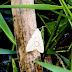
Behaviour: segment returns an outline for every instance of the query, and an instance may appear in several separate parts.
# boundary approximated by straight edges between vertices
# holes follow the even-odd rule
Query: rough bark
[[[20,72],[42,72],[42,67],[38,66],[37,64],[33,63],[33,60],[37,60],[40,61],[41,59],[40,53],[38,51],[34,50],[33,52],[28,52],[30,53],[26,52],[26,46],[34,31],[36,30],[37,26],[36,21],[35,10],[33,9],[29,9],[19,8],[15,8],[17,9],[12,8],[12,12],[14,23],[14,33],[16,42],[16,46],[17,54],[19,62]],[[34,0],[11,0],[11,4],[13,5],[28,4],[34,4]]]
[[[45,55],[44,61],[45,63],[52,64],[52,62],[51,55],[47,55],[46,57]],[[46,71],[47,72],[52,72],[47,69],[46,70]]]

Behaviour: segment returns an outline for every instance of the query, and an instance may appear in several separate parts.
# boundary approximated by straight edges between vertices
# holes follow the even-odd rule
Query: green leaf
[[[68,20],[66,19],[62,19],[64,20],[61,20],[57,30],[56,33],[57,33],[55,37],[53,38],[51,42],[52,42],[59,36],[62,31],[63,33],[65,29],[68,25],[67,24]]]
[[[71,21],[72,19],[71,17],[59,12],[54,10],[50,10],[53,12],[66,18],[69,18]]]
[[[64,69],[60,67],[50,64],[42,62],[36,61],[37,60],[33,61],[40,65],[49,70],[55,72],[72,72],[72,71],[68,70],[69,69]]]
[[[2,32],[1,26],[0,28],[0,32]]]
[[[67,68],[68,66],[70,70],[70,61],[65,57],[59,54],[59,56],[63,59],[67,66]]]
[[[60,32],[62,29],[62,27],[63,29],[66,24],[67,24],[68,20],[66,18],[61,20],[56,33]],[[57,22],[49,22],[45,24],[48,26],[48,27],[51,33],[52,33],[55,27],[56,23]],[[50,35],[49,32],[48,34]]]
[[[50,19],[44,15],[39,15],[42,17],[48,20]]]
[[[56,52],[50,49],[48,49],[46,54],[55,54]]]
[[[72,18],[72,14],[65,2],[66,1],[62,0],[61,1],[63,5],[63,6],[69,14]]]
[[[48,31],[49,36],[50,34],[51,32],[52,34],[54,27],[55,29],[56,22],[50,22],[46,23],[46,24],[50,31],[50,33]]]
[[[41,32],[42,38],[43,40],[43,44],[44,42],[44,27],[42,25]]]
[[[12,43],[16,44],[15,41],[14,37],[8,26],[2,16],[0,12],[0,26],[6,35]]]
[[[11,14],[13,13],[9,10],[3,10],[3,13],[8,14],[12,15]]]
[[[72,7],[72,0],[67,0],[65,1],[69,3],[67,4],[70,4]]]
[[[0,48],[0,54],[16,54],[16,51],[12,51],[8,49],[6,49]]]
[[[61,9],[65,9],[63,8],[65,7],[56,5],[44,4],[32,4],[30,5],[0,5],[0,8],[27,8],[32,9],[45,10],[54,10]],[[72,9],[72,6],[68,6],[69,9]]]
[[[63,31],[59,34],[56,40],[58,42],[64,34],[66,31],[66,26]],[[53,49],[56,43],[57,42],[54,42],[50,48],[51,49]],[[56,36],[54,39],[55,40]],[[52,40],[53,40],[53,39],[52,38]]]
[[[68,19],[64,18],[66,19],[63,19],[61,20],[58,28],[56,33],[60,32],[66,25],[68,21]]]
[[[64,8],[64,11],[67,16],[69,16],[69,14],[72,18],[72,14],[65,2],[64,0],[59,0],[59,1]],[[71,26],[71,30],[72,28],[72,22],[68,17],[68,20]]]
[[[71,72],[72,70],[72,41],[71,43]]]
[[[12,59],[12,60],[13,72],[18,72],[16,64],[13,58]]]
[[[50,4],[48,3],[52,4],[56,4],[56,3],[50,0],[41,0],[44,2]]]
[[[5,10],[1,9],[0,12],[6,14],[10,14],[11,16],[12,12],[11,10]]]

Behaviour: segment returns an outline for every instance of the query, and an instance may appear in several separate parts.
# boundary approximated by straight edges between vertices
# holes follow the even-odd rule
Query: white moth
[[[37,28],[30,39],[27,45],[26,50],[28,52],[32,51],[36,49],[41,53],[45,52],[44,51],[44,46],[41,34],[40,30]]]

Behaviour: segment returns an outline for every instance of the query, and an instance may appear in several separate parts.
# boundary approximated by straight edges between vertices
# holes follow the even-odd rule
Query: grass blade
[[[53,12],[66,18],[69,18],[71,21],[72,19],[70,16],[66,16],[66,15],[54,10],[50,10]]]
[[[64,0],[61,0],[65,8],[71,17],[72,17],[72,14],[65,2]]]
[[[48,49],[46,54],[55,54],[57,52],[50,49]]]
[[[65,9],[63,8],[65,7],[56,5],[44,4],[32,4],[30,5],[0,5],[0,8],[27,8],[32,9],[45,10],[54,10],[61,9]],[[72,6],[68,6],[69,9],[72,9]]]
[[[6,49],[0,48],[0,54],[16,54],[16,51],[12,51],[8,49]]]
[[[71,44],[71,72],[72,70],[72,42]]]
[[[12,60],[13,72],[18,72],[16,64],[13,58],[12,59]]]
[[[72,71],[68,70],[69,69],[64,69],[60,67],[53,65],[42,62],[37,61],[33,61],[40,65],[49,70],[55,72],[72,72]]]
[[[44,27],[42,25],[41,32],[42,38],[43,40],[43,44],[44,42]]]
[[[14,37],[8,26],[2,16],[0,12],[0,26],[6,35],[12,43],[16,44],[15,41]]]
[[[65,57],[59,54],[59,55],[64,61],[69,69],[70,69],[70,61]]]
[[[62,1],[63,0],[59,0],[60,4],[65,8],[63,9],[67,17],[68,16],[69,16],[65,6]],[[68,18],[69,23],[70,23],[72,29],[72,23],[70,19]]]

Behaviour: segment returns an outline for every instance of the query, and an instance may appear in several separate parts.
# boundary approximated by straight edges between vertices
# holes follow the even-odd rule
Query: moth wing
[[[35,39],[31,38],[28,43],[26,49],[27,52],[33,51],[35,49],[34,40]]]
[[[36,49],[41,53],[45,52],[44,51],[44,47],[42,39],[41,33],[38,28],[37,30],[36,28],[36,30],[33,34],[28,43],[26,49],[27,52],[34,51],[32,50]]]
[[[29,41],[27,45],[26,50],[28,52],[33,51],[36,47],[35,43],[37,39],[37,31],[39,30],[36,29]]]
[[[45,52],[44,51],[44,46],[42,38],[41,33],[42,32],[38,31],[38,41],[37,41],[39,44],[37,48],[37,50],[41,53]]]

